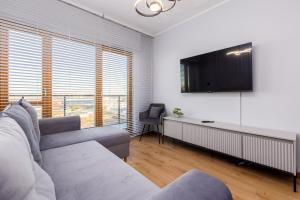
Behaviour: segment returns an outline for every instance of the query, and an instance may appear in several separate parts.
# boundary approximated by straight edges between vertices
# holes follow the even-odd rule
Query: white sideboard
[[[294,191],[296,191],[296,177],[297,173],[296,164],[296,140],[297,134],[289,132],[262,128],[243,126],[227,123],[216,122],[212,123],[203,123],[202,120],[187,118],[165,117],[164,120],[164,128],[163,135],[192,144],[242,159],[283,171],[293,175]]]

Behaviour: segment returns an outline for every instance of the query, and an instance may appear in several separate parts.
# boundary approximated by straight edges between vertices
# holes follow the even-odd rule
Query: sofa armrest
[[[165,187],[159,192],[153,195],[149,200],[232,200],[232,196],[231,193],[224,183],[217,179],[213,177],[203,173],[198,170],[191,170],[170,184]]]
[[[140,112],[139,115],[139,120],[147,119],[149,115],[149,111],[147,110],[148,111]]]
[[[81,129],[81,125],[80,118],[79,116],[71,116],[69,117],[50,118],[48,118],[39,120],[39,126],[41,134],[42,135],[46,135],[63,132],[79,130]]]

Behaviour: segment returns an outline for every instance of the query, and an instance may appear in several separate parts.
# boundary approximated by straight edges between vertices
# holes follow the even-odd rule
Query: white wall
[[[154,61],[153,72],[153,98],[155,102],[165,102],[169,112],[176,106],[181,107],[186,116],[233,123],[241,123],[245,125],[286,130],[300,133],[300,23],[300,0],[232,0],[231,1],[211,11],[197,17],[188,22],[177,27],[156,37],[154,41],[153,57]],[[242,93],[241,108],[242,114],[240,119],[240,93],[180,94],[180,69],[179,62],[180,58],[188,57],[252,41],[254,46],[253,59],[254,92]],[[300,171],[300,148],[298,148],[298,171]]]

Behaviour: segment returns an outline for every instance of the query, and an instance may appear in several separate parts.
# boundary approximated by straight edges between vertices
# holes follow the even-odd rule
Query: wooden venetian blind
[[[8,31],[7,26],[6,28],[0,20],[0,109],[2,110],[7,106],[9,101],[8,98]]]
[[[102,76],[102,45],[96,45],[96,82],[95,89],[96,89],[95,93],[96,95],[95,99],[96,103],[95,118],[95,124],[98,128],[99,127],[103,126],[103,108],[102,89],[102,83],[103,85]]]
[[[6,81],[5,83],[3,80],[3,91],[8,90],[4,99],[9,102],[2,102],[5,103],[10,103],[18,101],[23,95],[27,100],[32,102],[38,111],[41,116],[42,86],[42,37],[38,35],[11,29],[9,29],[6,31],[8,42],[7,40],[6,46],[8,49],[4,51],[7,52],[7,57],[2,59],[6,60],[6,66],[4,65],[3,67],[7,73],[2,75],[5,76],[0,78]]]
[[[14,102],[23,96],[33,104],[38,110],[40,117],[52,117],[76,115],[80,115],[82,119],[83,127],[87,127],[107,125],[117,125],[132,132],[132,53],[127,51],[69,37],[0,19],[0,109],[5,108],[10,102]]]
[[[23,96],[29,101],[30,101],[37,110],[40,117],[45,116],[50,112],[45,109],[49,108],[45,104],[50,101],[46,96],[51,96],[51,80],[49,79],[51,76],[51,53],[49,49],[51,45],[51,37],[47,32],[23,25],[4,20],[0,20],[0,53],[1,51],[0,62],[1,67],[0,76],[1,80],[0,85],[0,108],[2,109],[6,107],[9,103],[13,103],[19,100]]]
[[[43,38],[43,75],[42,79],[43,83],[43,87],[42,106],[42,117],[48,118],[52,117],[52,37],[49,35],[44,35]]]
[[[13,30],[9,30],[8,33],[9,42],[8,43],[8,70],[9,102],[16,102],[23,96],[28,100],[35,103],[33,104],[38,107],[39,113],[41,113],[41,107],[39,106],[42,100],[42,37],[38,35]]]

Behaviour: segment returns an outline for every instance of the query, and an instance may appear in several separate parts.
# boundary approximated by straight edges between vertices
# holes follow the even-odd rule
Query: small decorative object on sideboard
[[[184,114],[181,110],[180,108],[174,108],[173,113],[177,118],[179,118],[183,116]]]

